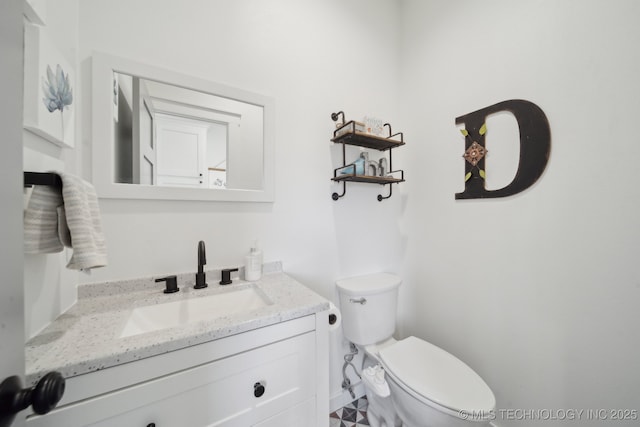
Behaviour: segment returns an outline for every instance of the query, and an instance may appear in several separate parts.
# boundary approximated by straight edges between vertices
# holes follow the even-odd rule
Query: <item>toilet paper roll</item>
[[[339,329],[341,325],[341,315],[338,309],[334,304],[330,302],[330,307],[328,313],[329,331],[334,331]]]

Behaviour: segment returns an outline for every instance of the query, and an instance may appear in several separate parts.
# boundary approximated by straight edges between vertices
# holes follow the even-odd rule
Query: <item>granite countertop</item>
[[[54,370],[69,378],[133,361],[161,354],[312,314],[329,309],[329,302],[283,272],[280,263],[274,263],[269,267],[265,266],[265,273],[259,281],[249,283],[238,279],[233,279],[233,285],[219,286],[219,270],[207,271],[209,288],[197,290],[193,288],[193,274],[178,275],[179,293],[163,294],[164,283],[156,283],[150,278],[78,286],[78,302],[36,336],[28,341],[25,347],[27,384],[33,384],[47,372]],[[273,304],[251,311],[122,338],[119,337],[130,313],[136,307],[200,297],[232,291],[249,286],[257,286]]]

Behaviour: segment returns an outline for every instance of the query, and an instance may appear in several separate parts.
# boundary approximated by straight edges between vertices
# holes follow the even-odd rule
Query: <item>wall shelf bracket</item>
[[[388,195],[383,197],[380,193],[377,197],[377,199],[380,203],[382,200],[390,198],[392,194],[392,184],[389,184],[389,191]]]
[[[336,192],[335,191],[332,195],[332,199],[335,201],[342,197],[346,194],[346,181],[342,181],[343,190],[341,195]]]

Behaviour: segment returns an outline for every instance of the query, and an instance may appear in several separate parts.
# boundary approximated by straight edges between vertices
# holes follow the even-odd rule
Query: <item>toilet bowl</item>
[[[415,337],[409,337],[379,351],[379,356],[386,373],[394,405],[405,426],[409,427],[438,426],[487,426],[495,408],[495,397],[490,389],[480,376],[464,363],[449,353],[434,345]]]
[[[478,374],[463,362],[439,347],[415,337],[409,337],[397,342],[392,336],[395,329],[395,322],[398,288],[401,282],[398,276],[385,272],[336,281],[340,297],[343,331],[346,338],[364,350],[366,356],[363,365],[379,365],[389,390],[388,396],[371,387],[371,382],[363,380],[369,402],[370,422],[373,427],[480,427],[489,426],[495,407],[495,398],[491,390]]]

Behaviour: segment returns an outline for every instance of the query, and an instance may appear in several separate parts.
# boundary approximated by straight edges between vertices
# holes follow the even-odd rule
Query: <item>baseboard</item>
[[[331,395],[329,409],[330,407],[330,412],[333,412],[362,397],[365,396],[365,391],[364,386],[362,382],[357,383],[353,384],[352,389],[355,395],[355,399],[351,397],[351,394],[346,390],[342,390]]]

